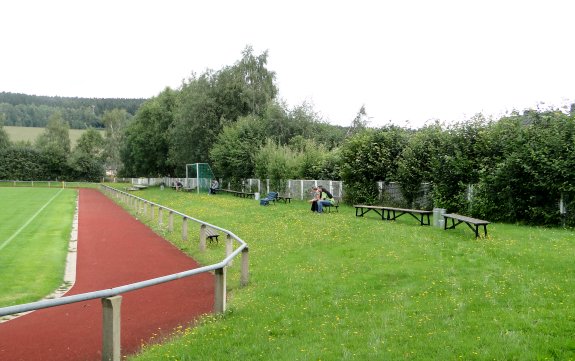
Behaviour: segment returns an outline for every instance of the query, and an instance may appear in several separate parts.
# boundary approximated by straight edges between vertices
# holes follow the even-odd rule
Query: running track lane
[[[114,287],[199,267],[197,263],[154,233],[97,190],[91,189],[79,189],[79,221],[77,271],[75,285],[66,295],[76,294]],[[0,361],[67,361],[101,360],[102,329],[102,308],[100,299],[40,310],[0,324]],[[121,306],[121,339],[122,355],[134,353],[139,349],[142,343],[165,336],[180,325],[185,326],[199,316],[212,311],[214,299],[214,279],[210,273],[203,274],[124,294]]]

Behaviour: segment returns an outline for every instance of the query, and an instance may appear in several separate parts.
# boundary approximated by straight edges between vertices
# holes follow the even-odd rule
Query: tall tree
[[[102,121],[105,126],[105,167],[115,175],[122,166],[120,151],[122,144],[124,130],[128,124],[130,117],[125,109],[114,109],[105,111],[102,117]]]
[[[231,67],[226,67],[218,72],[208,71],[199,76],[193,75],[191,79],[184,83],[178,95],[177,109],[174,120],[174,125],[171,130],[170,161],[182,175],[186,163],[205,162],[209,161],[209,152],[223,126],[235,122],[240,117],[250,115],[259,116],[263,114],[269,101],[274,99],[277,93],[277,89],[274,83],[275,74],[266,69],[267,57],[267,51],[258,56],[254,56],[252,47],[247,47],[243,53],[243,58]]]
[[[121,157],[124,165],[121,174],[125,176],[141,176],[174,175],[174,171],[169,161],[170,130],[173,125],[173,116],[176,105],[177,92],[167,87],[163,92],[143,104],[130,124],[126,129],[121,152]]]

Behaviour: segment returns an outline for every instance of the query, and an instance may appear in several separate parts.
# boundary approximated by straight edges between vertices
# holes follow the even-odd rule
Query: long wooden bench
[[[458,225],[462,223],[466,223],[470,229],[474,231],[476,238],[480,237],[479,236],[479,227],[483,225],[484,233],[485,237],[487,237],[487,226],[490,222],[457,214],[444,214],[444,230],[450,229],[454,229]],[[448,219],[451,219],[451,226],[448,227],[447,222],[448,224]],[[457,223],[454,222],[457,221]]]
[[[218,190],[229,193],[230,193],[235,196],[245,198],[254,198],[255,194],[255,193],[246,192],[223,189]]]
[[[410,209],[381,206],[355,205],[354,206],[356,209],[356,216],[360,217],[369,212],[369,211],[373,211],[381,216],[382,220],[394,220],[407,213],[420,222],[420,225],[430,225],[430,215],[434,212],[426,210]]]
[[[219,234],[214,230],[210,228],[206,227],[205,230],[206,238],[209,238],[209,241],[212,243],[215,237],[216,242],[219,243],[218,236],[219,238]]]

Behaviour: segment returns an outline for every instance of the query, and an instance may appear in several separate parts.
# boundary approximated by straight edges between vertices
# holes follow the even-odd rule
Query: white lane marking
[[[22,231],[44,210],[63,190],[64,189],[61,189],[49,200],[23,225],[9,238],[0,244],[0,251],[5,247]]]

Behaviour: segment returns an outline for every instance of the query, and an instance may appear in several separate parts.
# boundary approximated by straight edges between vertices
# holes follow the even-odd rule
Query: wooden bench
[[[380,206],[359,205],[354,205],[356,213],[356,217],[362,217],[367,213],[371,211],[373,211],[381,216],[382,220],[384,220],[384,207]]]
[[[223,189],[219,189],[219,191],[224,191],[222,192],[230,193],[235,196],[243,198],[254,198],[255,194],[256,193],[252,193],[246,192],[238,191]]]
[[[291,203],[291,201],[292,197],[286,196],[282,196],[278,195],[276,198],[277,201],[283,201],[285,203]]]
[[[334,208],[338,213],[339,203],[339,199],[335,198],[334,199],[334,204],[323,204],[323,209],[327,209],[328,213],[330,213],[332,208]]]
[[[391,207],[380,206],[358,205],[353,205],[356,209],[356,217],[360,217],[369,212],[369,211],[373,211],[381,216],[382,220],[394,220],[401,216],[405,214],[409,214],[413,217],[420,222],[421,225],[430,225],[430,220],[429,216],[433,213],[432,211],[412,209],[408,209]]]
[[[206,227],[205,230],[206,239],[207,237],[211,243],[214,239],[215,237],[216,242],[219,243],[218,236],[219,238],[219,234],[214,230],[210,228]]]
[[[444,230],[450,229],[454,229],[458,225],[462,223],[466,223],[470,228],[470,229],[474,231],[476,238],[480,237],[479,236],[479,227],[483,225],[485,238],[487,235],[487,226],[490,222],[483,220],[473,218],[456,214],[444,214]],[[450,218],[452,225],[448,227],[447,223]],[[457,223],[454,222],[457,221]]]
[[[191,188],[189,187],[184,187],[183,186],[182,191],[188,192],[195,191],[196,189],[196,187]]]
[[[426,210],[410,209],[388,207],[383,207],[383,209],[387,211],[387,220],[394,220],[399,217],[407,213],[420,222],[420,225],[430,225],[430,215],[434,212]],[[424,221],[426,216],[426,222]],[[393,214],[393,216],[390,215]]]

